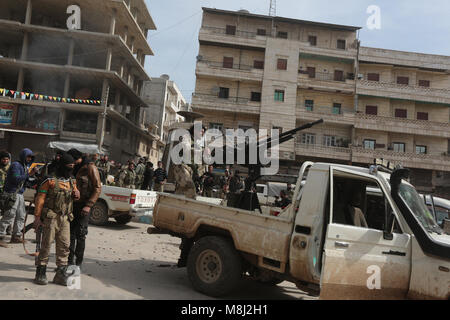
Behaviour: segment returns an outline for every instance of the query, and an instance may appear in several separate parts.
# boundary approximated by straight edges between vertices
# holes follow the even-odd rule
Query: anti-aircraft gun
[[[256,209],[260,210],[258,198],[256,192],[253,187],[256,186],[256,181],[262,176],[261,171],[264,166],[261,163],[260,154],[260,150],[270,150],[273,146],[282,144],[295,138],[295,135],[299,132],[310,128],[324,122],[323,119],[306,124],[294,129],[280,134],[278,138],[275,139],[269,138],[257,142],[245,141],[245,144],[240,146],[234,147],[234,156],[235,164],[238,160],[238,153],[244,151],[245,153],[245,162],[239,164],[248,168],[248,176],[245,180],[245,190],[241,193],[240,198],[236,203],[238,208],[246,210],[253,211]],[[256,161],[254,161],[255,157],[251,157],[251,150],[256,151]],[[256,147],[252,147],[252,143],[256,143]],[[222,152],[225,158],[225,152]]]

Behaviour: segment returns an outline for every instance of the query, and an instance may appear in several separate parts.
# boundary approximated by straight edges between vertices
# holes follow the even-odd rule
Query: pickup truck
[[[242,277],[246,276],[267,284],[274,285],[282,281],[291,281],[304,291],[318,295],[323,299],[402,299],[407,298],[450,299],[450,237],[442,232],[413,186],[407,182],[408,174],[406,169],[387,170],[381,166],[366,168],[335,164],[306,162],[300,169],[292,203],[278,217],[194,200],[179,195],[159,194],[154,210],[152,227],[147,231],[151,234],[165,233],[182,238],[189,249],[187,263],[187,274],[194,288],[198,291],[211,296],[223,296],[238,288]],[[378,188],[383,194],[374,196],[367,194],[367,188]]]
[[[109,218],[113,218],[120,224],[126,224],[131,221],[133,217],[151,216],[153,212],[153,208],[157,198],[157,193],[153,191],[147,191],[130,189],[105,185],[102,185],[102,191],[98,200],[92,209],[90,214],[89,221],[91,224],[101,226],[107,224]],[[35,189],[27,188],[24,194],[25,201],[34,202]]]

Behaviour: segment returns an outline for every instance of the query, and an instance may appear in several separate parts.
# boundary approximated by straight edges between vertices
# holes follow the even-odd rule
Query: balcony
[[[298,86],[303,89],[308,89],[312,88],[316,90],[354,94],[355,90],[355,80],[349,75],[345,78],[338,78],[332,73],[323,73],[317,72],[313,75],[306,73],[302,73],[301,74],[299,70],[298,82]]]
[[[198,110],[206,110],[227,112],[249,114],[258,114],[259,116],[261,103],[251,101],[247,98],[238,97],[220,98],[216,95],[199,93],[194,93],[192,99],[193,109]]]
[[[357,95],[363,95],[396,99],[408,100],[433,103],[446,104],[450,104],[450,90],[416,86],[393,83],[380,82],[364,80],[359,80],[357,83]]]
[[[373,159],[380,158],[386,159],[402,165],[407,168],[425,169],[429,170],[450,171],[450,156],[445,156],[441,154],[424,154],[406,153],[394,152],[394,151],[378,149],[372,150],[359,147],[352,147],[352,161],[358,163],[373,163]]]
[[[251,47],[263,49],[266,47],[266,36],[258,36],[256,33],[236,30],[235,35],[227,34],[226,28],[220,28],[207,26],[203,26],[200,30],[199,35],[199,42],[208,42],[221,43],[236,46],[247,47]]]
[[[355,115],[353,109],[348,107],[342,108],[324,106],[320,106],[308,107],[303,104],[298,104],[296,111],[296,115],[297,119],[308,121],[315,121],[323,118],[326,123],[331,123],[343,125],[353,125],[354,123]]]
[[[355,45],[347,45],[346,49],[342,49],[320,46],[313,46],[308,42],[303,41],[299,41],[301,55],[303,56],[318,57],[316,56],[339,58],[349,62],[356,60],[357,52]]]
[[[296,155],[329,159],[337,159],[345,161],[351,161],[351,148],[327,146],[316,144],[312,144],[296,143],[295,145]]]
[[[216,62],[203,60],[199,60],[197,64],[196,72],[197,76],[218,77],[225,78],[233,80],[244,80],[260,82],[263,80],[264,69],[256,69],[252,66],[239,64],[234,64],[228,68],[225,68],[223,62]]]
[[[359,113],[355,113],[355,128],[379,131],[384,131],[418,135],[446,138],[450,138],[450,124],[448,123],[435,122],[422,120],[417,120],[400,118],[384,117]]]

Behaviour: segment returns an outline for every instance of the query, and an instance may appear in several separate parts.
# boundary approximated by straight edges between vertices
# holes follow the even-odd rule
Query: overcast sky
[[[360,39],[363,46],[446,55],[450,56],[450,1],[444,0],[421,1],[415,0],[277,0],[277,16],[322,22],[357,26],[364,27],[360,32]],[[196,57],[198,53],[198,32],[201,25],[202,7],[207,7],[228,10],[246,9],[252,13],[268,15],[270,0],[145,0],[158,30],[149,32],[148,40],[156,56],[146,58],[146,69],[151,77],[158,77],[162,74],[170,74],[171,80],[175,81],[186,99],[190,102],[192,93],[195,88],[195,73]],[[381,10],[381,30],[369,30],[366,25],[369,15],[366,9],[371,5],[377,5]]]

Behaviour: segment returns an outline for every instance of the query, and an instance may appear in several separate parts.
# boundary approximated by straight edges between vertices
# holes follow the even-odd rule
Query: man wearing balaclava
[[[15,201],[13,207],[9,210],[5,212],[3,217],[0,222],[0,240],[3,240],[6,234],[6,230],[10,225],[14,223],[12,235],[10,243],[22,243],[22,232],[24,228],[24,223],[26,212],[23,194],[25,190],[25,183],[30,176],[34,176],[36,172],[36,168],[34,168],[29,172],[29,168],[34,160],[33,152],[29,149],[23,149],[20,153],[19,160],[12,163],[7,173],[4,190],[4,193],[11,195],[12,199],[15,197]]]
[[[77,188],[73,172],[75,161],[72,156],[66,153],[62,153],[58,162],[51,176],[47,177],[38,188],[35,200],[35,215],[34,228],[37,229],[41,224],[43,227],[43,231],[41,243],[41,248],[36,263],[37,270],[34,282],[40,285],[46,285],[48,282],[46,276],[46,267],[48,263],[51,245],[55,240],[56,250],[56,263],[57,267],[56,274],[53,280],[55,284],[67,285],[67,280],[66,269],[67,271],[70,243],[70,223],[73,219],[73,201],[79,199],[80,193]]]
[[[88,231],[89,216],[92,208],[96,203],[101,192],[101,181],[98,169],[94,163],[87,157],[83,156],[81,152],[75,149],[72,149],[67,152],[75,158],[75,167],[74,174],[76,178],[78,188],[80,191],[80,199],[74,202],[74,219],[71,223],[70,238],[70,247],[69,264],[73,265],[74,264],[81,267],[83,261],[85,248],[85,242]]]

